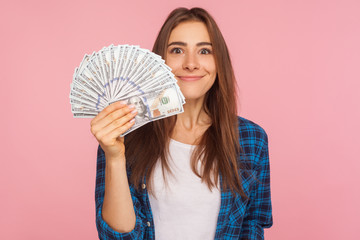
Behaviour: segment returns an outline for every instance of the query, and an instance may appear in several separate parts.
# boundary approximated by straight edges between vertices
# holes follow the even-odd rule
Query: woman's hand
[[[91,122],[91,131],[99,143],[101,147],[104,151],[107,160],[112,159],[110,160],[121,159],[125,160],[125,152],[124,137],[119,136],[124,133],[134,125],[135,121],[134,117],[135,117],[137,113],[133,105],[128,105],[124,102],[120,101],[111,104],[102,110]]]

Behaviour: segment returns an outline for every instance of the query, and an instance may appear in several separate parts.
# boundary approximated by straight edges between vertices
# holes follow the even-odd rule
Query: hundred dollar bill
[[[135,106],[135,108],[138,112],[135,118],[135,123],[128,131],[120,136],[124,136],[129,133],[149,122],[157,120],[174,115],[184,112],[183,111],[182,101],[178,93],[178,89],[177,84],[173,83],[166,86],[162,86],[161,88],[154,89],[150,92],[140,95],[135,95],[125,98],[118,100],[124,101]]]
[[[76,118],[93,118],[97,116],[97,114],[80,113],[73,113],[73,117]]]

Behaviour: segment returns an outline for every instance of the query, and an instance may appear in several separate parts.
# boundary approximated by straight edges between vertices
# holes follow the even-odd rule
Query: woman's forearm
[[[133,230],[135,226],[136,220],[133,204],[130,192],[128,180],[126,170],[126,163],[125,159],[120,161],[111,159],[106,159],[105,180],[105,192],[103,205],[102,210],[102,217],[105,222],[114,230],[122,233],[129,232]]]

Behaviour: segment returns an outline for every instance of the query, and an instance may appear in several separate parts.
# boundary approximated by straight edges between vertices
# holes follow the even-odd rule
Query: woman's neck
[[[203,108],[203,100],[188,100],[184,106],[184,112],[178,115],[177,114],[177,118],[172,136],[171,136],[174,140],[188,144],[196,145],[201,138],[201,137],[206,130],[211,124],[211,120],[209,116],[205,112]]]

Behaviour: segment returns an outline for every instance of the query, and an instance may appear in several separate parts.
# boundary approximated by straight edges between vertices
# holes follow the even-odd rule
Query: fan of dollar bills
[[[111,46],[105,47],[101,50],[90,55],[85,55],[79,67],[76,68],[73,77],[73,81],[70,85],[71,89],[70,94],[70,100],[72,113],[75,118],[93,118],[102,110],[111,103],[118,101],[124,101],[135,106],[138,112],[133,127],[123,134],[123,136],[149,122],[177,114],[183,112],[183,106],[185,99],[178,86],[177,81],[171,71],[171,68],[167,66],[162,58],[149,50],[140,48],[139,46],[123,45]]]

